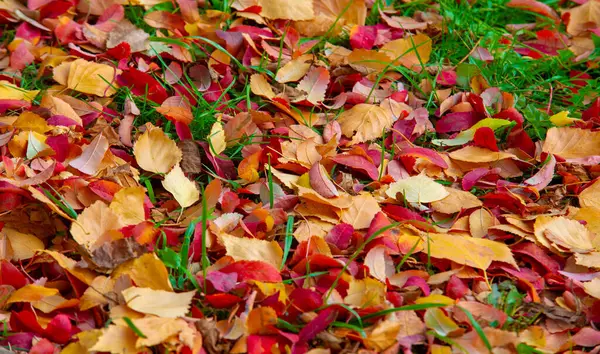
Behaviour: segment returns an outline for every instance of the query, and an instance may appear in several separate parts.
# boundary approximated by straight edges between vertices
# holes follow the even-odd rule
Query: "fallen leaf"
[[[432,179],[424,175],[417,175],[392,183],[386,191],[386,195],[395,199],[398,193],[402,193],[402,200],[413,203],[429,203],[442,200],[450,194],[441,184],[437,183]]]
[[[568,162],[586,164],[596,164],[600,159],[600,132],[596,132],[589,130],[576,128],[564,127],[559,128],[553,127],[548,130],[542,149],[542,151],[559,156]]]
[[[302,98],[313,104],[317,105],[325,99],[325,94],[329,83],[330,77],[329,71],[323,67],[313,67],[299,83],[296,89],[306,92],[306,97]]]
[[[40,251],[45,249],[44,242],[34,235],[20,232],[14,229],[7,227],[1,228],[0,234],[4,233],[8,239],[12,253],[11,260],[18,261],[33,258],[36,252]]]
[[[422,66],[427,63],[428,63],[432,49],[432,41],[426,34],[419,34],[398,39],[388,42],[382,46],[380,50],[384,53],[393,61],[397,64],[405,66],[407,68],[420,71]]]
[[[258,0],[258,5],[261,6],[261,10],[260,14],[264,17],[270,19],[280,19],[300,21],[301,20],[309,20],[313,19],[315,15],[313,7],[313,0],[281,0],[277,1],[271,0]]]
[[[93,250],[99,238],[103,236],[104,234],[113,230],[118,230],[125,226],[121,220],[121,218],[102,201],[97,201],[85,209],[78,216],[76,221],[72,223],[70,232],[74,240],[89,251]]]
[[[564,12],[569,15],[569,20],[566,29],[569,34],[576,36],[580,35],[587,30],[599,27],[600,25],[600,3],[595,0],[591,0],[583,3],[579,2],[580,6],[577,6]]]
[[[7,100],[20,100],[28,102],[32,102],[41,90],[25,90],[16,86],[12,84],[7,81],[2,80],[0,83],[0,98]]]
[[[342,222],[349,224],[357,230],[365,229],[369,227],[375,215],[381,211],[381,209],[376,199],[369,193],[363,193],[352,197],[352,204],[347,208],[343,209],[340,217]]]
[[[107,97],[113,95],[116,91],[117,84],[114,78],[122,71],[108,65],[91,62],[81,59],[70,62],[65,62],[61,64],[54,69],[54,80],[65,86],[76,91],[96,95],[102,97]]]
[[[328,174],[324,167],[317,161],[311,168],[308,175],[310,180],[310,184],[313,189],[320,195],[325,198],[333,198],[339,196],[339,194],[336,187],[330,179]]]
[[[182,157],[182,153],[175,142],[168,137],[161,129],[150,125],[134,144],[133,150],[136,160],[140,167],[147,171],[158,173],[166,173],[170,171],[172,167],[181,161]]]
[[[594,236],[584,225],[575,220],[568,219],[564,217],[551,217],[543,215],[537,218],[534,225],[536,239],[543,245],[549,248],[553,248],[559,251],[567,251],[581,253],[587,253],[593,251],[594,247],[592,243]]]
[[[360,280],[352,279],[349,283],[349,287],[347,295],[344,299],[345,304],[361,308],[380,305],[384,302],[385,296],[385,285],[379,281],[371,278],[365,278]]]
[[[369,251],[365,257],[364,263],[369,269],[370,275],[377,279],[385,284],[388,277],[390,277],[395,273],[395,268],[394,263],[386,247],[382,246],[376,246]]]
[[[600,182],[596,181],[583,190],[578,196],[579,203],[581,207],[596,208],[594,209],[600,210]]]
[[[178,162],[173,169],[167,174],[162,182],[163,187],[172,194],[182,208],[186,208],[197,202],[200,198],[200,192],[195,182],[188,179],[184,174]]]
[[[434,330],[438,335],[446,337],[450,334],[457,331],[460,327],[449,317],[444,313],[444,311],[438,308],[431,308],[426,310],[423,318],[427,327]]]
[[[196,291],[192,291],[180,293],[176,293],[162,290],[156,290],[148,288],[131,287],[122,291],[122,294],[129,308],[142,313],[155,315],[160,317],[173,318],[182,317],[186,315],[189,310],[190,305]]]
[[[364,25],[366,20],[367,12],[366,2],[362,0],[323,0],[314,2],[313,1],[315,18],[311,20],[303,21],[299,21],[294,23],[295,28],[302,34],[309,37],[319,36],[328,33],[335,36],[340,34],[345,26],[350,27],[354,25]]]
[[[109,208],[120,218],[123,225],[136,225],[146,220],[144,206],[145,190],[141,187],[127,187],[119,190],[114,196],[110,204]]]
[[[220,239],[226,250],[227,255],[232,257],[236,261],[242,260],[253,261],[262,261],[268,263],[277,268],[280,267],[282,261],[283,251],[277,242],[257,239],[246,237],[239,237],[226,234],[221,234]]]
[[[379,106],[368,104],[358,104],[348,110],[343,112],[338,118],[338,122],[344,135],[352,138],[351,144],[355,144],[375,139],[380,138],[384,132],[391,128],[393,121],[387,110]]]
[[[469,192],[463,191],[455,188],[445,187],[444,188],[448,194],[448,195],[442,199],[431,203],[431,208],[439,212],[447,214],[451,214],[459,212],[462,210],[465,210],[481,206],[483,204],[476,196]]]

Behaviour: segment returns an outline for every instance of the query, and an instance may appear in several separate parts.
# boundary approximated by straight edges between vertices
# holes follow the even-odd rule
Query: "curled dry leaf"
[[[333,198],[339,196],[339,194],[336,187],[330,179],[328,174],[324,167],[318,162],[313,165],[309,171],[309,175],[310,183],[311,187],[320,195],[325,198]]]
[[[167,136],[162,130],[151,125],[147,125],[147,130],[138,139],[134,145],[133,150],[136,160],[140,167],[147,171],[158,173],[166,173],[170,171],[173,166],[180,162],[182,158],[182,154],[176,143]]]

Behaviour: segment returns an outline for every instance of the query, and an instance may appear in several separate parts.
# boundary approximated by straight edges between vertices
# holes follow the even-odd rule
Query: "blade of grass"
[[[424,304],[416,304],[393,308],[387,309],[373,313],[362,316],[362,320],[367,320],[373,318],[387,315],[395,312],[406,311],[413,311],[439,307],[444,307],[448,305],[436,303],[426,303]]]
[[[147,336],[143,334],[139,328],[135,325],[131,319],[127,317],[123,317],[124,322],[131,328],[136,335],[142,338],[147,338]]]
[[[477,333],[484,343],[487,349],[491,352],[492,352],[492,347],[485,333],[480,325],[469,311],[463,307],[457,306],[459,309],[463,311],[469,320],[471,324]]]
[[[294,217],[290,215],[287,220],[285,237],[283,254],[281,266],[280,264],[280,270],[282,270],[285,265],[287,259],[290,251],[293,239],[293,223]]]

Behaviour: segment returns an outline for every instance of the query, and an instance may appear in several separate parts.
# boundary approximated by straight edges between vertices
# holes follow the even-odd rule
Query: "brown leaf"
[[[342,132],[346,137],[352,137],[351,145],[380,138],[384,132],[391,128],[393,122],[391,117],[385,109],[377,105],[365,104],[358,104],[348,110],[341,113],[338,119]]]

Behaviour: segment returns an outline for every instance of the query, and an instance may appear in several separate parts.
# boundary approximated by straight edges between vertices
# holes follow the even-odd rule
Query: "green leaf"
[[[474,125],[470,128],[459,133],[455,138],[451,139],[436,139],[432,140],[432,143],[439,146],[460,146],[465,144],[471,141],[474,137],[476,132],[478,128],[486,127],[490,128],[495,131],[503,127],[507,127],[515,123],[508,120],[493,118],[487,118],[480,121]]]

